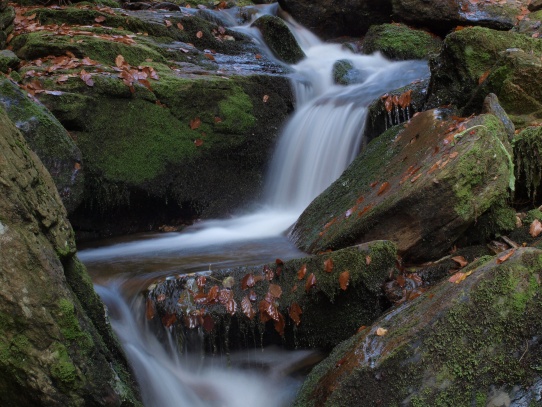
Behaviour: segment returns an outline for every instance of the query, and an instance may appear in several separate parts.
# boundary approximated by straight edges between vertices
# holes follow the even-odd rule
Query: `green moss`
[[[537,196],[541,194],[542,168],[542,127],[530,127],[525,129],[515,138],[513,143],[514,149],[514,157],[516,169],[516,178],[521,182],[520,186],[526,190],[527,197],[535,203]]]
[[[234,87],[233,90],[234,93],[218,103],[220,117],[223,119],[218,125],[217,128],[221,131],[232,134],[242,134],[255,124],[256,120],[253,114],[253,108],[252,103],[247,94],[243,92],[242,88],[238,87]]]
[[[93,341],[91,336],[86,332],[82,330],[80,323],[75,313],[75,306],[71,301],[65,298],[61,298],[58,303],[59,310],[57,316],[57,321],[63,336],[70,341],[76,342],[79,347],[82,351],[86,351],[93,347]]]
[[[253,24],[256,27],[261,31],[264,41],[275,55],[277,57],[285,62],[292,64],[297,63],[306,56],[298,44],[295,38],[283,20],[278,17],[269,15],[265,15],[257,19]]]
[[[439,53],[441,40],[427,32],[410,28],[402,24],[383,24],[371,26],[364,39],[363,46],[363,52],[368,54],[379,51],[385,56],[396,60],[417,59],[428,59],[430,55]]]
[[[51,366],[51,375],[60,382],[61,388],[74,388],[79,379],[76,368],[69,356],[66,348],[61,343],[57,343],[53,352],[54,360],[53,364]]]

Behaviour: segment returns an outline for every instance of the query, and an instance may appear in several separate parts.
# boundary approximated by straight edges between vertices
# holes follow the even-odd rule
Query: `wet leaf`
[[[283,316],[279,312],[278,317],[278,321],[277,319],[274,324],[275,330],[280,334],[278,335],[284,336],[285,320]]]
[[[218,300],[219,287],[216,285],[212,287],[211,288],[207,295],[207,303],[209,303],[209,304],[217,302]]]
[[[222,285],[226,288],[231,288],[233,287],[235,283],[235,279],[231,276],[227,276],[222,282]]]
[[[332,258],[330,258],[324,261],[324,271],[328,273],[331,273],[333,270],[334,264]]]
[[[154,303],[151,298],[147,298],[146,303],[146,319],[149,320],[153,319],[155,315],[155,310]]]
[[[269,292],[273,297],[279,299],[282,294],[282,289],[279,285],[275,284],[270,284],[269,288]]]
[[[199,276],[196,280],[197,285],[200,290],[202,290],[204,287],[206,283],[206,279],[207,280],[205,276]]]
[[[250,290],[249,293],[249,297],[250,301],[255,302],[257,299],[257,295],[255,291],[254,290]]]
[[[344,271],[344,272],[340,274],[339,279],[340,286],[342,290],[346,290],[348,288],[350,277],[349,271]]]
[[[301,307],[295,302],[293,302],[289,308],[289,315],[296,325],[297,327],[301,322],[300,318],[302,311]]]
[[[157,296],[156,300],[157,302],[161,302],[165,300],[166,297],[165,294],[161,294]]]
[[[485,79],[489,76],[490,70],[488,70],[484,72],[480,77],[478,81],[479,85],[480,84],[485,81]]]
[[[213,319],[210,315],[207,315],[203,316],[203,323],[202,325],[205,331],[208,333],[212,332],[215,324]]]
[[[385,182],[383,183],[382,183],[377,193],[378,197],[379,196],[383,194],[389,190],[390,186],[389,182]]]
[[[225,307],[227,312],[231,315],[233,316],[235,313],[237,309],[237,305],[234,299],[232,298],[224,304]]]
[[[190,121],[190,127],[193,131],[194,130],[200,127],[201,123],[201,121],[199,117],[196,117]]]
[[[264,323],[270,320],[271,319],[266,310],[269,305],[270,304],[266,301],[265,300],[261,300],[258,306],[260,319],[261,322]]]
[[[269,281],[271,281],[274,277],[274,272],[269,266],[265,265],[263,269],[264,274],[264,278]]]
[[[196,147],[199,147],[203,145],[204,141],[201,139],[198,139],[194,140],[194,143]]]
[[[248,295],[242,299],[241,304],[241,309],[243,313],[244,314],[251,320],[253,319],[255,315],[255,311],[252,306],[251,302]]]
[[[242,290],[246,290],[248,288],[254,287],[255,283],[255,280],[253,274],[249,273],[244,276],[241,282],[241,286]]]
[[[536,237],[542,233],[542,223],[537,219],[536,219],[531,223],[529,231],[530,234],[533,238]]]
[[[316,284],[316,278],[314,274],[315,273],[311,273],[307,279],[305,286],[305,289],[307,293],[309,292],[312,287]]]
[[[378,329],[377,327],[376,334],[378,336],[383,336],[387,334],[388,330],[384,328],[380,327]]]
[[[194,295],[193,299],[196,304],[204,304],[208,303],[207,296],[209,295],[202,291],[201,291]],[[181,299],[182,298],[178,299],[181,300]]]
[[[203,33],[202,31],[198,31],[196,34],[196,36],[199,40],[200,39],[203,37]]]
[[[233,299],[233,291],[227,288],[223,288],[225,289],[220,290],[218,294],[218,301],[223,305],[224,305],[229,301]]]
[[[512,249],[506,252],[502,255],[497,258],[497,264],[500,264],[506,261],[514,254],[516,249]]]
[[[468,261],[462,256],[455,256],[451,258],[451,259],[457,263],[458,263],[461,268],[465,267],[468,263]]]
[[[94,21],[98,23],[101,23],[105,21],[106,19],[106,17],[104,16],[99,16],[95,18]]]
[[[174,313],[172,314],[166,313],[162,318],[162,323],[167,329],[177,321],[177,318],[175,314]]]
[[[449,282],[453,283],[458,284],[464,280],[467,276],[466,273],[461,272],[457,272],[448,279]]]
[[[84,70],[82,70],[79,75],[80,77],[87,86],[92,87],[94,86],[94,82],[92,79],[91,74],[88,73]]]
[[[303,264],[299,270],[298,269],[297,276],[298,280],[302,280],[305,276],[307,271],[307,267],[306,264]]]

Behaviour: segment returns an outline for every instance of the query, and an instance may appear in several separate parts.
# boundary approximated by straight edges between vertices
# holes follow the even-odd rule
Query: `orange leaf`
[[[149,298],[147,298],[146,303],[146,319],[149,320],[153,319],[155,315],[155,309],[153,301]]]
[[[302,280],[305,277],[307,270],[306,264],[303,264],[299,270],[298,269],[297,276],[298,280]]]
[[[542,223],[537,219],[536,219],[531,223],[529,231],[530,234],[533,238],[538,236],[542,231]]]
[[[390,186],[389,182],[386,182],[382,183],[377,194],[379,196],[385,193],[390,187]]]
[[[455,256],[451,258],[451,259],[457,263],[458,263],[461,268],[466,266],[468,263],[468,261],[462,256]]]
[[[488,70],[484,72],[480,77],[478,81],[479,85],[480,84],[485,81],[485,80],[488,76],[490,72],[489,70]]]
[[[282,289],[279,285],[275,284],[270,284],[269,288],[269,292],[273,297],[279,299],[282,294]]]
[[[218,301],[218,296],[219,288],[216,284],[215,286],[211,287],[207,295],[207,303],[209,303],[210,304]]]
[[[297,327],[300,323],[300,315],[302,314],[302,310],[300,306],[295,302],[293,302],[289,308],[289,315],[296,325]]]
[[[308,293],[312,287],[316,284],[316,278],[314,274],[315,273],[311,273],[307,279],[305,287],[306,292]]]
[[[278,320],[275,321],[274,326],[276,331],[282,336],[284,336],[285,320],[282,314],[278,313]]]
[[[506,261],[514,254],[516,249],[512,249],[510,250],[504,253],[504,254],[498,257],[497,262],[497,264],[500,264]]]
[[[202,31],[198,31],[196,34],[196,36],[199,40],[200,39],[203,37],[203,33]]]
[[[241,283],[242,290],[245,290],[250,287],[254,287],[255,284],[255,280],[253,274],[249,273],[244,276],[241,282]]]
[[[123,56],[119,54],[116,58],[115,61],[116,66],[120,68],[124,65],[126,64],[125,60]]]
[[[350,274],[349,276],[349,271],[344,271],[344,272],[340,274],[339,279],[340,286],[342,290],[346,290],[349,284]]]
[[[204,143],[202,139],[197,139],[193,141],[195,142],[194,143],[196,147],[200,147]]]
[[[244,314],[251,320],[253,319],[255,315],[255,311],[252,306],[251,302],[248,296],[246,296],[242,299],[241,304],[241,309]]]
[[[190,127],[193,131],[194,130],[200,127],[201,123],[201,121],[199,117],[196,117],[190,121]]]
[[[449,278],[449,282],[458,284],[464,280],[467,276],[467,274],[462,272],[457,272]]]
[[[204,276],[199,276],[196,280],[197,285],[200,290],[202,290],[204,287],[206,283],[206,277]]]
[[[328,273],[331,273],[333,270],[334,265],[333,262],[332,258],[330,258],[324,261],[324,271]]]

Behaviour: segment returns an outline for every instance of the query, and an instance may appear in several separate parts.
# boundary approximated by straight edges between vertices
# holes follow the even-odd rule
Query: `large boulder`
[[[493,2],[450,0],[392,0],[393,8],[393,20],[402,22],[420,27],[428,27],[435,33],[445,34],[457,26],[475,25],[488,27],[499,30],[508,30],[512,28],[527,6],[529,0],[516,1],[512,0]]]
[[[326,39],[342,36],[360,36],[366,33],[370,26],[374,24],[385,23],[390,22],[391,6],[390,0],[354,0],[342,1],[338,3],[332,0],[279,0],[279,5],[286,11],[291,14],[294,19],[319,36]]]
[[[260,30],[264,41],[276,57],[285,62],[291,64],[299,63],[305,57],[304,53],[286,24],[283,20],[276,16],[264,15],[266,16],[259,17],[252,25]]]
[[[63,203],[69,213],[73,212],[82,201],[83,195],[84,182],[81,152],[65,129],[46,107],[27,96],[16,84],[6,78],[0,78],[0,105],[3,106],[8,116],[24,136],[31,148],[38,156],[52,176]]]
[[[503,253],[499,258],[482,258],[461,270],[464,274],[455,276],[457,283],[445,281],[413,300],[391,310],[372,325],[338,346],[328,358],[315,367],[305,382],[294,406],[343,406],[376,405],[387,407],[402,405],[407,406],[540,406],[542,390],[542,342],[540,336],[542,328],[542,288],[540,271],[542,267],[542,251],[531,248],[521,248]]]
[[[447,117],[445,111],[431,110],[418,114],[405,124],[393,127],[370,143],[365,150],[332,185],[312,202],[297,221],[291,233],[294,242],[303,250],[313,253],[378,239],[386,239],[396,242],[400,253],[408,260],[420,260],[442,256],[477,218],[494,205],[507,198],[509,185],[513,188],[513,167],[510,147],[504,126],[498,118],[490,114],[464,119],[453,116]]]
[[[533,53],[537,54],[542,52],[542,41],[536,38],[531,38],[524,35],[512,32],[505,32],[479,27],[471,27],[452,33],[446,37],[440,55],[431,63],[431,79],[428,105],[434,107],[451,104],[461,107],[465,106],[472,96],[473,92],[489,73],[499,58],[512,49],[520,49],[527,53]],[[504,95],[500,95],[494,91],[500,99],[505,99]],[[487,95],[483,94],[482,100]]]
[[[140,404],[124,358],[107,321],[103,305],[94,291],[88,274],[75,255],[75,244],[71,227],[67,220],[66,213],[50,175],[0,106],[0,259],[0,325],[2,332],[0,339],[0,404],[7,406],[135,406]]]
[[[286,345],[291,348],[306,347],[325,349],[329,350],[355,333],[360,326],[369,324],[383,312],[388,304],[384,299],[381,287],[395,267],[396,249],[392,242],[377,241],[311,257],[296,259],[258,267],[246,267],[180,276],[176,279],[170,278],[160,283],[153,285],[147,296],[147,318],[161,321],[167,328],[175,324],[185,335],[203,325],[206,338],[206,349],[211,352],[217,349],[251,348],[255,342],[265,345],[272,343]]]

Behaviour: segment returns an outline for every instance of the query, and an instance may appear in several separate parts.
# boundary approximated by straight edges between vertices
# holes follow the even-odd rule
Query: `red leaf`
[[[330,258],[324,261],[324,268],[325,272],[330,273],[332,272],[334,266],[332,258]]]
[[[379,196],[383,194],[389,190],[390,186],[389,182],[386,182],[382,183],[377,194]]]
[[[498,257],[497,262],[497,264],[500,264],[506,261],[514,254],[516,249],[512,249],[507,252],[506,252],[502,255]]]
[[[294,301],[289,308],[289,315],[296,325],[297,327],[300,323],[300,315],[302,314],[302,310],[300,306],[295,302]]]
[[[274,326],[276,331],[282,336],[284,336],[285,320],[283,316],[279,312],[278,316],[278,320],[275,321]]]
[[[306,282],[305,289],[307,293],[309,292],[312,287],[316,284],[316,278],[314,274],[315,273],[311,273],[308,278]]]
[[[153,319],[155,315],[155,309],[153,301],[149,298],[147,298],[146,303],[146,319],[149,320]]]
[[[210,304],[218,301],[218,298],[219,288],[216,284],[215,286],[211,287],[207,295],[207,302]]]
[[[167,329],[177,321],[176,315],[173,313],[174,314],[170,314],[168,313],[162,317],[162,323]]]
[[[246,296],[242,299],[241,306],[242,312],[251,320],[255,317],[255,312],[253,308],[250,300],[248,296]]]
[[[194,130],[200,127],[201,123],[201,121],[199,117],[196,117],[190,121],[190,127],[193,131]]]
[[[349,271],[344,271],[344,272],[340,274],[339,279],[340,286],[342,290],[346,290],[349,284],[350,274],[349,276]]]
[[[297,273],[297,276],[298,280],[302,280],[305,276],[307,271],[307,267],[306,264],[303,264]]]
[[[199,147],[203,145],[204,141],[201,139],[198,139],[194,140],[194,143],[196,147]]]
[[[241,282],[241,284],[242,290],[246,290],[247,288],[254,287],[255,283],[255,282],[253,274],[249,273],[244,276]]]
[[[279,285],[275,284],[270,284],[269,288],[269,292],[273,297],[279,299],[282,294],[282,289]]]

